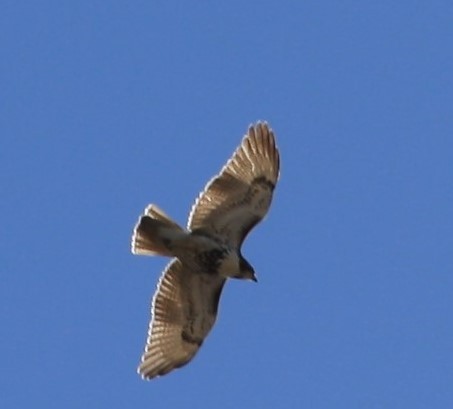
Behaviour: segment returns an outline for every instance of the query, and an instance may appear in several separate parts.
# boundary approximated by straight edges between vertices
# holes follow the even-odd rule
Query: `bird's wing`
[[[195,355],[215,322],[220,295],[225,281],[223,278],[190,271],[178,259],[174,259],[167,267],[159,281],[152,303],[152,316],[145,350],[138,368],[138,372],[143,378],[148,379],[163,375],[188,363]]]
[[[267,123],[259,122],[255,125],[250,127],[247,134],[240,145],[218,175],[211,180],[200,194],[191,210],[187,227],[192,231],[199,231],[223,240],[234,246],[239,247],[250,230],[266,215],[272,199],[272,195],[279,175],[279,152],[276,146],[274,135]]]

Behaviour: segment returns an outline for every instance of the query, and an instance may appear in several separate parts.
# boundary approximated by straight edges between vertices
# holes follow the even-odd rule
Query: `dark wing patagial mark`
[[[275,143],[274,134],[267,124],[258,122],[255,126],[251,126],[241,144],[219,174],[210,181],[195,202],[189,217],[188,228],[193,231],[198,231],[208,235],[216,237],[233,246],[239,247],[248,232],[264,217],[268,210],[272,199],[272,194],[279,175],[279,153]]]
[[[272,181],[268,179],[263,176],[255,178],[252,182],[252,184],[257,184],[267,186],[268,190],[269,189],[272,193],[275,188],[276,184]]]
[[[216,316],[218,312],[218,309],[220,298],[223,288],[225,281],[223,281],[216,287],[215,287],[212,293],[212,298],[208,306],[208,310],[211,315]]]
[[[225,281],[225,279],[215,275],[197,274],[192,281],[193,284],[197,283],[196,288],[192,289],[194,297],[187,303],[185,311],[185,322],[181,334],[181,338],[187,343],[196,345],[200,347],[215,321],[217,314],[220,297]]]
[[[242,243],[252,229],[261,221],[261,217],[257,216],[251,218],[245,223],[241,226],[238,232],[238,239],[240,243]]]
[[[173,259],[167,267],[159,281],[158,287],[153,298],[152,307],[152,318],[150,324],[146,346],[138,371],[143,378],[150,379],[167,373],[188,363],[196,354],[214,324],[221,291],[225,281],[223,278],[202,274],[190,270],[177,259]]]
[[[197,345],[197,347],[200,347],[203,343],[204,340],[202,338],[194,337],[188,332],[183,330],[181,333],[181,337],[183,341],[188,343]]]
[[[245,196],[244,202],[253,202],[254,195],[259,195],[260,193],[262,197],[261,202],[256,203],[258,209],[269,207],[268,201],[272,196],[276,184],[262,176],[253,180]],[[261,221],[262,217],[257,214],[255,214],[245,221],[238,232],[239,241],[241,244],[250,231]],[[269,194],[263,194],[267,190]]]

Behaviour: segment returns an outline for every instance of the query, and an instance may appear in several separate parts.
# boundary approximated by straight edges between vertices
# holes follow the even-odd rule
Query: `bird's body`
[[[254,269],[241,254],[241,244],[248,233],[267,213],[279,173],[279,156],[273,133],[265,123],[259,123],[250,128],[242,143],[218,175],[211,180],[196,201],[189,216],[188,230],[183,229],[155,205],[149,205],[135,227],[132,242],[132,253],[142,255],[161,255],[173,258],[162,275],[152,302],[152,315],[146,348],[138,370],[143,377],[149,379],[162,375],[189,362],[196,353],[215,322],[220,295],[227,278],[256,280]]]

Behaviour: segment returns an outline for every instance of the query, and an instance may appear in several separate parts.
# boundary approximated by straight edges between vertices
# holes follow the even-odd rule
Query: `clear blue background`
[[[0,257],[0,298],[1,336],[0,407],[5,408],[353,408],[453,408],[453,2],[449,1],[231,1],[227,2],[141,1],[45,1],[37,2],[6,1],[1,4]],[[152,382],[143,382],[135,372],[145,342],[151,296],[166,259],[132,257],[129,247],[131,230],[147,203],[156,202],[183,225],[195,197],[235,149],[249,124],[259,119],[268,120],[276,132],[282,159],[281,178],[269,216],[249,237],[243,251],[258,272],[259,284],[231,281],[224,292],[217,324],[192,364]]]

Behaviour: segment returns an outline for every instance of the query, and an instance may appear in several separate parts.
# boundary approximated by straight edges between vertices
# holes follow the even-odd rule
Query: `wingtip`
[[[131,253],[134,255],[138,255],[139,253],[137,250],[136,244],[137,240],[137,231],[139,227],[142,216],[140,216],[134,226],[131,239],[130,246]]]
[[[280,175],[280,155],[276,140],[275,134],[269,123],[264,120],[259,120],[249,125],[248,131],[244,138],[243,143],[247,150],[255,152],[269,160],[269,162],[272,166],[273,182],[278,182]]]
[[[272,133],[272,129],[269,124],[266,120],[258,120],[255,122],[250,124],[248,128],[248,135],[255,137],[257,133],[262,134],[266,132]]]
[[[150,381],[153,379],[157,378],[159,375],[150,376],[147,372],[143,371],[142,364],[143,366],[143,362],[141,362],[136,371],[142,380],[146,381]]]

